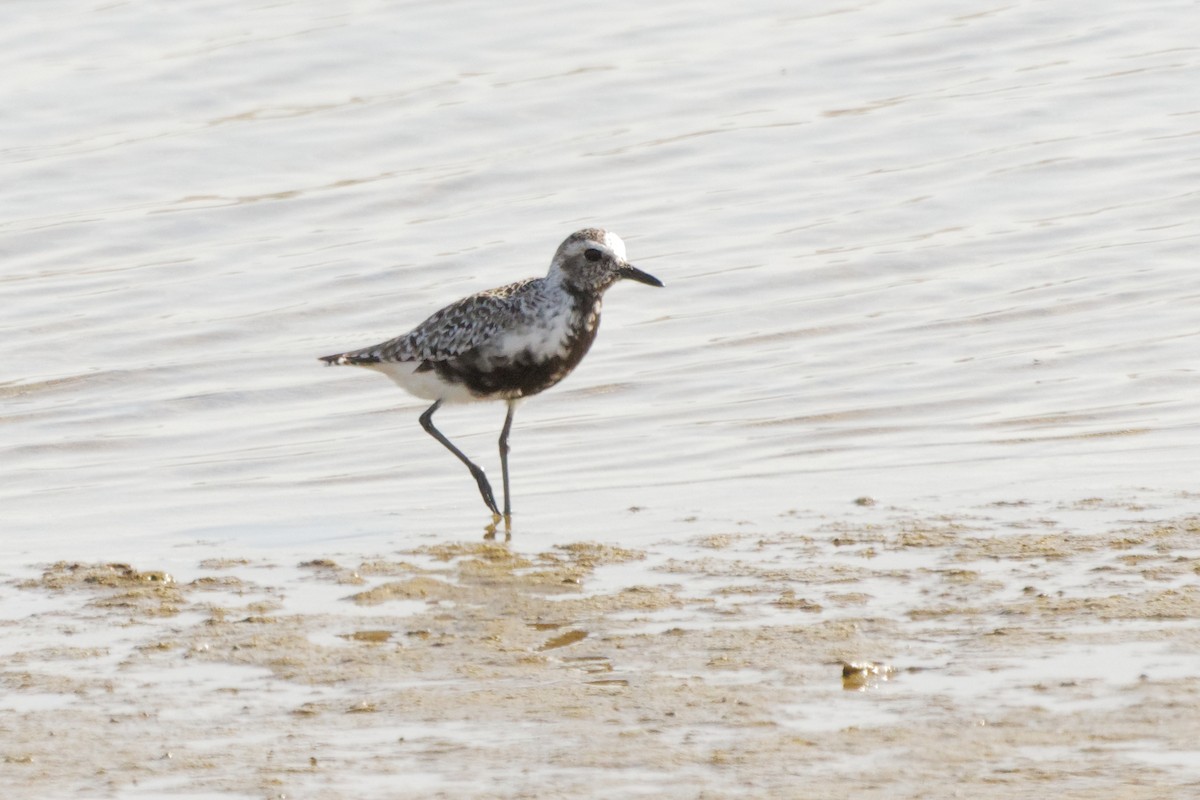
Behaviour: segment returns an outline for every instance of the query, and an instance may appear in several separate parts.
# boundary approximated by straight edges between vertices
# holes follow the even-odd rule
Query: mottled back
[[[628,278],[659,287],[662,283],[626,262],[625,244],[617,235],[596,227],[573,232],[558,248],[545,278],[532,278],[468,296],[436,312],[410,332],[376,345],[320,359],[327,363],[370,366],[390,363],[419,362],[421,372],[446,364],[446,379],[450,377],[448,361],[465,359],[457,365],[470,370],[509,369],[506,363],[515,359],[527,363],[559,360],[579,342],[591,343],[599,317],[600,301],[605,291],[619,279]],[[588,348],[583,346],[569,363],[568,372]]]
[[[339,363],[364,364],[385,361],[405,362],[412,361],[442,361],[464,354],[497,336],[501,331],[530,316],[532,303],[521,303],[543,279],[530,278],[525,280],[470,295],[436,312],[409,333],[370,347],[342,354]]]

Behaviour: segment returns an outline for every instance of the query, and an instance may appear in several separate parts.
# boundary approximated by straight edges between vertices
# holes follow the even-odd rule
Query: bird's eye
[[[601,252],[595,248],[588,248],[584,254],[586,259],[589,261],[595,262],[601,259]]]

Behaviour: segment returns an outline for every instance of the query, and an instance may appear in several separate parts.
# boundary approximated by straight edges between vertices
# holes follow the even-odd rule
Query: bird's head
[[[652,286],[663,287],[661,281],[627,262],[625,244],[615,233],[596,228],[589,228],[572,233],[558,248],[551,265],[551,274],[558,272],[564,284],[570,288],[590,293],[601,294],[619,279],[630,279]]]

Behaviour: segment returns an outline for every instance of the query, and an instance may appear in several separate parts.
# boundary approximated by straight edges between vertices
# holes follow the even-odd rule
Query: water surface
[[[574,229],[601,224],[625,237],[632,260],[667,283],[662,291],[631,284],[610,291],[598,344],[567,382],[520,406],[512,438],[517,553],[590,540],[643,549],[653,564],[698,557],[702,537],[753,533],[830,543],[838,526],[927,527],[947,517],[1002,535],[1045,525],[1048,535],[1097,535],[1192,514],[1200,456],[1197,396],[1200,81],[1195,4],[878,2],[732,6],[520,4],[269,3],[113,3],[8,4],[2,15],[0,258],[0,549],[11,581],[56,560],[124,561],[194,579],[204,558],[260,558],[287,565],[333,552],[344,558],[478,538],[486,516],[468,474],[415,423],[424,406],[373,373],[321,368],[316,356],[396,336],[459,295],[543,272],[557,244]],[[442,410],[438,425],[492,473],[502,405]],[[1042,591],[1087,587],[1109,553],[1086,549]],[[902,609],[916,601],[902,583],[863,571],[858,590]],[[793,547],[738,553],[743,561],[837,559],[836,549]],[[624,563],[588,579],[613,587],[671,579]],[[729,577],[692,568],[696,591],[726,591]],[[896,570],[922,570],[943,556],[906,554]],[[824,603],[828,619],[862,610]]]

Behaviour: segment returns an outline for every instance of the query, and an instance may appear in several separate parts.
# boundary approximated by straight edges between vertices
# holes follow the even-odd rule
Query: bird
[[[576,368],[591,347],[597,335],[604,293],[622,278],[660,288],[663,282],[629,263],[624,242],[615,233],[601,228],[586,228],[570,234],[556,250],[545,277],[530,278],[469,295],[439,310],[407,333],[371,346],[319,358],[328,365],[353,365],[381,372],[410,394],[433,403],[418,417],[421,427],[462,462],[473,477],[493,519],[486,532],[490,539],[503,519],[507,536],[511,536],[512,518],[507,443],[517,402],[555,386]],[[434,426],[433,415],[445,404],[503,400],[508,408],[498,441],[504,498],[501,512],[485,472]]]

